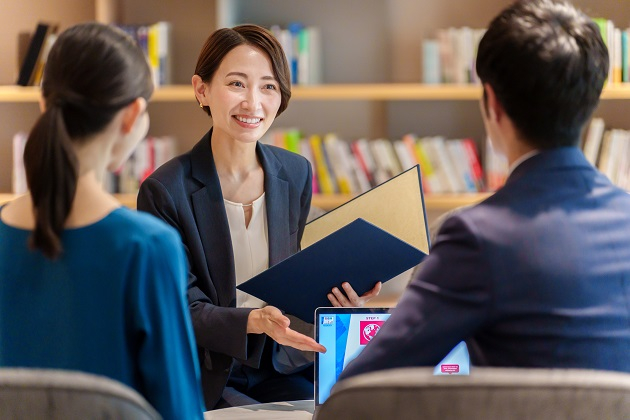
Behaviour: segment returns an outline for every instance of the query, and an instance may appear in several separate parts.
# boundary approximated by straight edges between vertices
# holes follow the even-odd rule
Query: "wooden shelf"
[[[470,193],[468,194],[439,194],[425,195],[425,204],[427,210],[434,210],[445,211],[453,208],[477,203],[488,197],[491,193]],[[311,205],[328,211],[345,203],[353,197],[349,195],[338,194],[336,195],[314,195],[312,201]],[[136,209],[136,194],[115,194],[116,198],[125,206]],[[15,194],[0,193],[0,205],[14,198]]]
[[[300,100],[478,100],[481,96],[481,89],[479,85],[440,85],[406,84],[394,83],[396,84],[347,84],[311,86],[299,86],[293,87],[292,99]]]
[[[478,100],[481,95],[481,88],[477,85],[432,85],[396,83],[386,84],[336,84],[292,87],[292,100],[415,100],[419,101],[440,100]],[[36,103],[39,99],[39,87],[0,86],[0,103]],[[151,102],[163,102],[167,103],[176,102],[194,102],[194,95],[190,85],[174,85],[159,88],[155,92]],[[601,100],[621,100],[630,99],[630,83],[606,86],[601,96]]]

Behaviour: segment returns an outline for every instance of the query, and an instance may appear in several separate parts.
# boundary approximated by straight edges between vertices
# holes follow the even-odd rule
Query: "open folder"
[[[410,169],[307,224],[302,240],[302,250],[236,287],[241,290],[307,322],[313,322],[315,308],[322,306],[332,306],[326,297],[333,287],[340,287],[343,282],[349,282],[359,295],[368,291],[379,281],[384,282],[420,263],[429,251],[429,240],[419,167],[415,166]]]

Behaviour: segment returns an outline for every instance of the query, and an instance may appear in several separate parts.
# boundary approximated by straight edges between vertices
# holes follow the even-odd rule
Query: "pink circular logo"
[[[364,340],[369,341],[376,335],[380,328],[379,324],[371,323],[364,326],[362,333]]]

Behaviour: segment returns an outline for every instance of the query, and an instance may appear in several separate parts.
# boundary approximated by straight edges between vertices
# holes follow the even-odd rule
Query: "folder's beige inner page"
[[[421,192],[419,170],[416,166],[346,203],[306,225],[301,244],[302,250],[360,217],[389,233],[428,254],[429,248],[426,223]]]

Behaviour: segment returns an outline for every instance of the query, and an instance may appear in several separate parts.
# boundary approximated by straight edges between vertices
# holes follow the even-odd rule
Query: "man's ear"
[[[206,95],[206,85],[203,81],[199,75],[196,74],[192,76],[192,84],[194,89],[195,95],[199,104],[203,106],[208,106]]]
[[[123,114],[122,125],[121,127],[123,134],[127,134],[131,132],[139,116],[145,112],[147,105],[147,101],[143,98],[137,98],[125,108]]]
[[[490,120],[499,121],[503,115],[504,112],[501,104],[498,100],[494,91],[490,84],[486,83],[484,85],[485,100],[486,102],[487,115]]]

